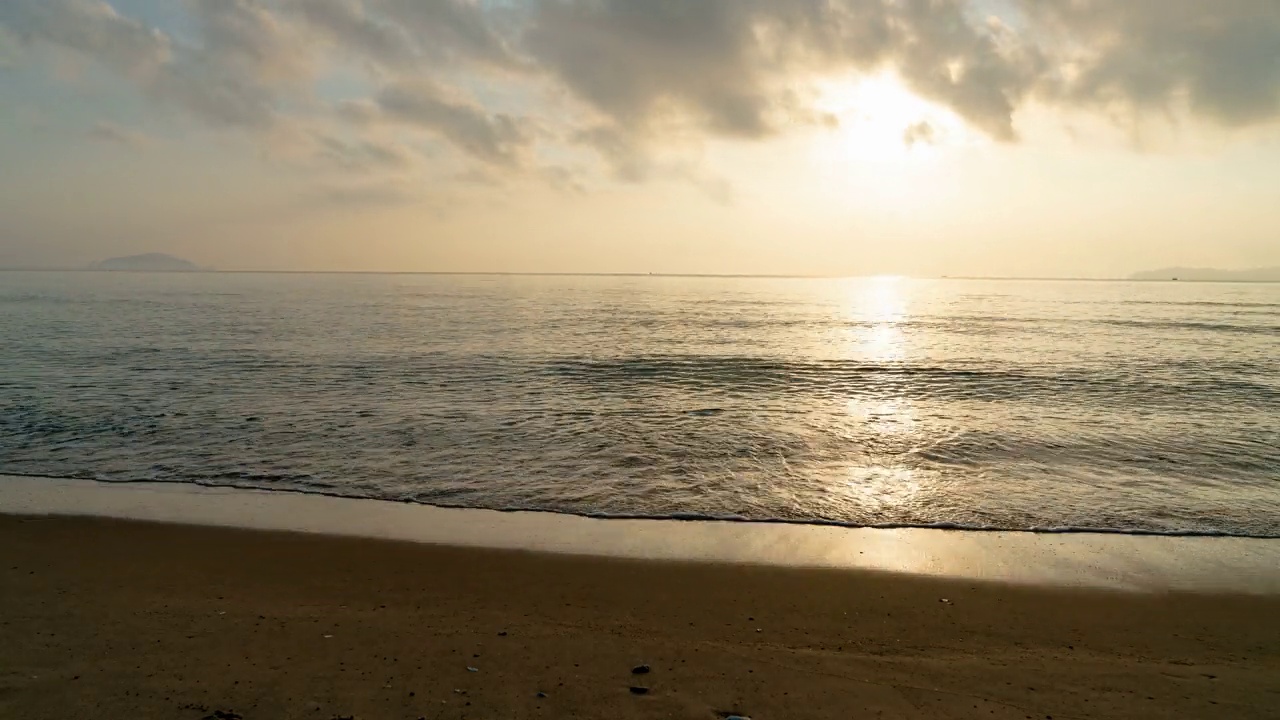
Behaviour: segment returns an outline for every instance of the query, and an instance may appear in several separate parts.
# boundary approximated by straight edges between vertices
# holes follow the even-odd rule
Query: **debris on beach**
[[[243,720],[243,716],[234,711],[215,710],[209,715],[205,716],[202,720]]]
[[[474,673],[479,672],[479,668],[469,666],[465,669],[469,672],[473,672]]]
[[[646,674],[650,673],[651,669],[648,664],[642,664],[632,668],[631,673],[637,675]]]
[[[637,695],[644,695],[649,693],[649,688],[642,686],[631,686],[629,689],[632,694]]]
[[[536,692],[536,697],[540,699],[544,699],[548,697],[546,693],[544,692]]]

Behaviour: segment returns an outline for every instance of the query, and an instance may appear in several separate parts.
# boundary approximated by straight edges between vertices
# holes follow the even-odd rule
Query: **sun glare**
[[[846,78],[825,83],[820,91],[819,108],[837,118],[840,128],[833,134],[838,159],[863,163],[897,163],[923,160],[934,154],[939,146],[956,142],[964,138],[964,125],[951,113],[910,92],[892,75],[883,74],[862,78]]]

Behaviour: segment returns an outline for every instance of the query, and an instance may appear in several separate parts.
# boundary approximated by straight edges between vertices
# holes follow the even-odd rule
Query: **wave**
[[[1250,308],[1273,308],[1280,309],[1280,303],[1272,302],[1226,301],[1167,301],[1145,300],[1123,300],[1119,301],[1108,301],[1102,304],[1108,304],[1114,302],[1124,305],[1183,307],[1201,307]],[[1096,301],[1081,301],[1090,304],[1100,304]]]
[[[1218,332],[1229,333],[1258,334],[1272,336],[1280,336],[1280,326],[1247,324],[1218,323],[1199,321],[1166,321],[1106,319],[1090,321],[1099,324],[1119,327],[1200,332]]]
[[[594,385],[668,384],[673,386],[728,393],[804,390],[852,396],[891,389],[897,396],[986,400],[1014,398],[1022,400],[1049,399],[1074,394],[1124,395],[1131,403],[1146,398],[1170,400],[1194,397],[1228,401],[1260,402],[1269,399],[1280,402],[1280,390],[1270,384],[1230,378],[1184,377],[1177,381],[1150,377],[1147,373],[1089,370],[1051,373],[945,367],[894,362],[873,363],[851,360],[809,360],[744,356],[690,355],[654,355],[611,358],[568,357],[543,360],[544,371],[569,381]]]
[[[369,494],[335,492],[328,489],[296,487],[268,487],[230,483],[168,479],[140,479],[106,480],[92,477],[60,476],[14,472],[0,470],[0,478],[5,476],[62,480],[88,480],[110,484],[167,484],[331,497],[350,500],[372,500],[450,509],[486,511],[508,513],[538,513],[580,517],[605,521],[627,520],[730,523],[802,526],[881,530],[924,529],[961,532],[1038,534],[1049,535],[1076,534],[1113,535],[1148,537],[1229,538],[1280,540],[1280,533],[1252,533],[1213,529],[1170,529],[1124,528],[1076,525],[1052,526],[1011,526],[970,524],[951,522],[913,523],[905,522],[862,523],[821,518],[786,518],[778,517],[756,518],[730,513],[696,513],[692,512],[634,513],[594,511],[579,511],[531,506],[491,506],[479,504],[432,502],[409,498],[381,497]]]

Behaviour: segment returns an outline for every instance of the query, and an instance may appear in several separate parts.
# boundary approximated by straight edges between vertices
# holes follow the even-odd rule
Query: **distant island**
[[[1207,268],[1174,267],[1136,273],[1129,277],[1133,280],[1149,280],[1216,281],[1257,282],[1280,282],[1280,267],[1260,268],[1241,270],[1226,270]]]
[[[91,266],[92,270],[115,271],[158,272],[199,272],[205,269],[187,260],[162,253],[148,253],[136,255],[106,259]]]

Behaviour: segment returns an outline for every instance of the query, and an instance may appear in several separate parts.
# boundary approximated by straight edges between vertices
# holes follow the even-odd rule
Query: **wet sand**
[[[1140,593],[998,584],[861,570],[615,559],[105,519],[0,516],[0,718],[365,718],[715,718],[733,714],[767,718],[1275,718],[1280,707],[1280,595]],[[639,663],[651,666],[648,675],[631,674]]]

